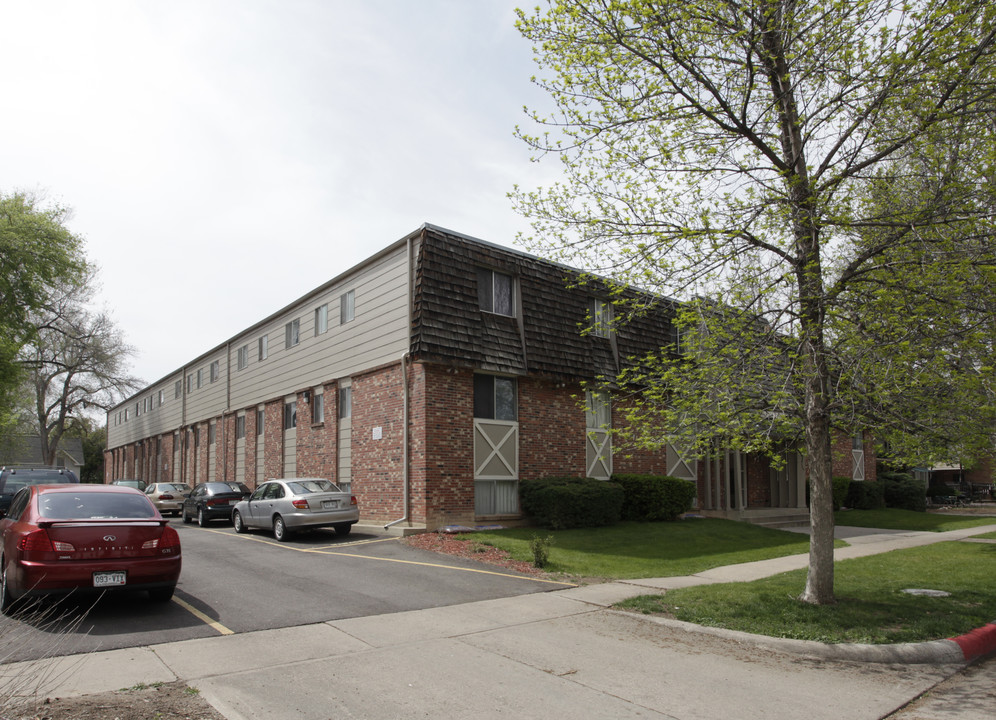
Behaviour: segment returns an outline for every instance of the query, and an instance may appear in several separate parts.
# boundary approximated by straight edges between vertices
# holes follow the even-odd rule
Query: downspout
[[[410,481],[409,458],[409,390],[408,363],[409,355],[407,351],[401,360],[403,387],[403,464],[402,468],[403,480],[403,500],[404,516],[383,526],[385,530],[392,526],[408,520],[410,513]],[[411,237],[409,236],[406,242],[406,266],[408,277],[408,323],[409,347],[411,343],[411,337],[413,317],[413,278]]]

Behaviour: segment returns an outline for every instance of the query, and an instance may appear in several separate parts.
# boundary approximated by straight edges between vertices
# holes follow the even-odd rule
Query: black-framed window
[[[512,276],[489,269],[479,268],[477,272],[479,303],[482,311],[508,316],[514,316],[513,285]]]
[[[517,384],[514,378],[478,374],[474,376],[474,414],[475,418],[517,421]]]

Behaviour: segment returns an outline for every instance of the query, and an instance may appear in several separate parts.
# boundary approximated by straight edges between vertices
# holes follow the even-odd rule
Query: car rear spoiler
[[[100,524],[135,525],[144,525],[155,524],[161,526],[167,525],[169,521],[167,519],[145,518],[97,518],[75,519],[52,519],[44,518],[37,521],[37,527],[46,528],[58,525],[77,525]]]

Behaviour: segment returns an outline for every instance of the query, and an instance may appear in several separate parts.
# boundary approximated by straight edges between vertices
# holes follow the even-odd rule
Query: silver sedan
[[[293,530],[333,527],[338,536],[348,535],[353,524],[359,520],[359,513],[356,498],[345,492],[328,480],[320,478],[287,478],[270,480],[260,485],[248,499],[236,503],[232,517],[235,531],[240,534],[251,528],[271,529],[277,541],[283,542]]]

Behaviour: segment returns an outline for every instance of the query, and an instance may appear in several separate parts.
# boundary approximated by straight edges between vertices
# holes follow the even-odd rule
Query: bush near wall
[[[625,475],[613,475],[611,480],[621,485],[625,491],[622,512],[622,520],[643,522],[652,521],[672,521],[688,510],[696,492],[696,486],[691,482],[670,476],[644,475]]]
[[[617,483],[579,477],[560,477],[520,481],[520,500],[522,511],[542,525],[554,529],[562,529],[610,525],[620,521],[624,495],[623,488]]]
[[[884,484],[877,481],[851,481],[849,485],[845,504],[848,508],[864,510],[872,510],[886,508]]]
[[[914,479],[911,474],[898,472],[882,472],[878,474],[879,481],[883,483],[886,507],[904,509],[912,511],[926,512],[926,495],[923,483]]]
[[[832,492],[834,507],[835,510],[839,510],[845,506],[852,481],[850,477],[836,476],[832,478]]]

